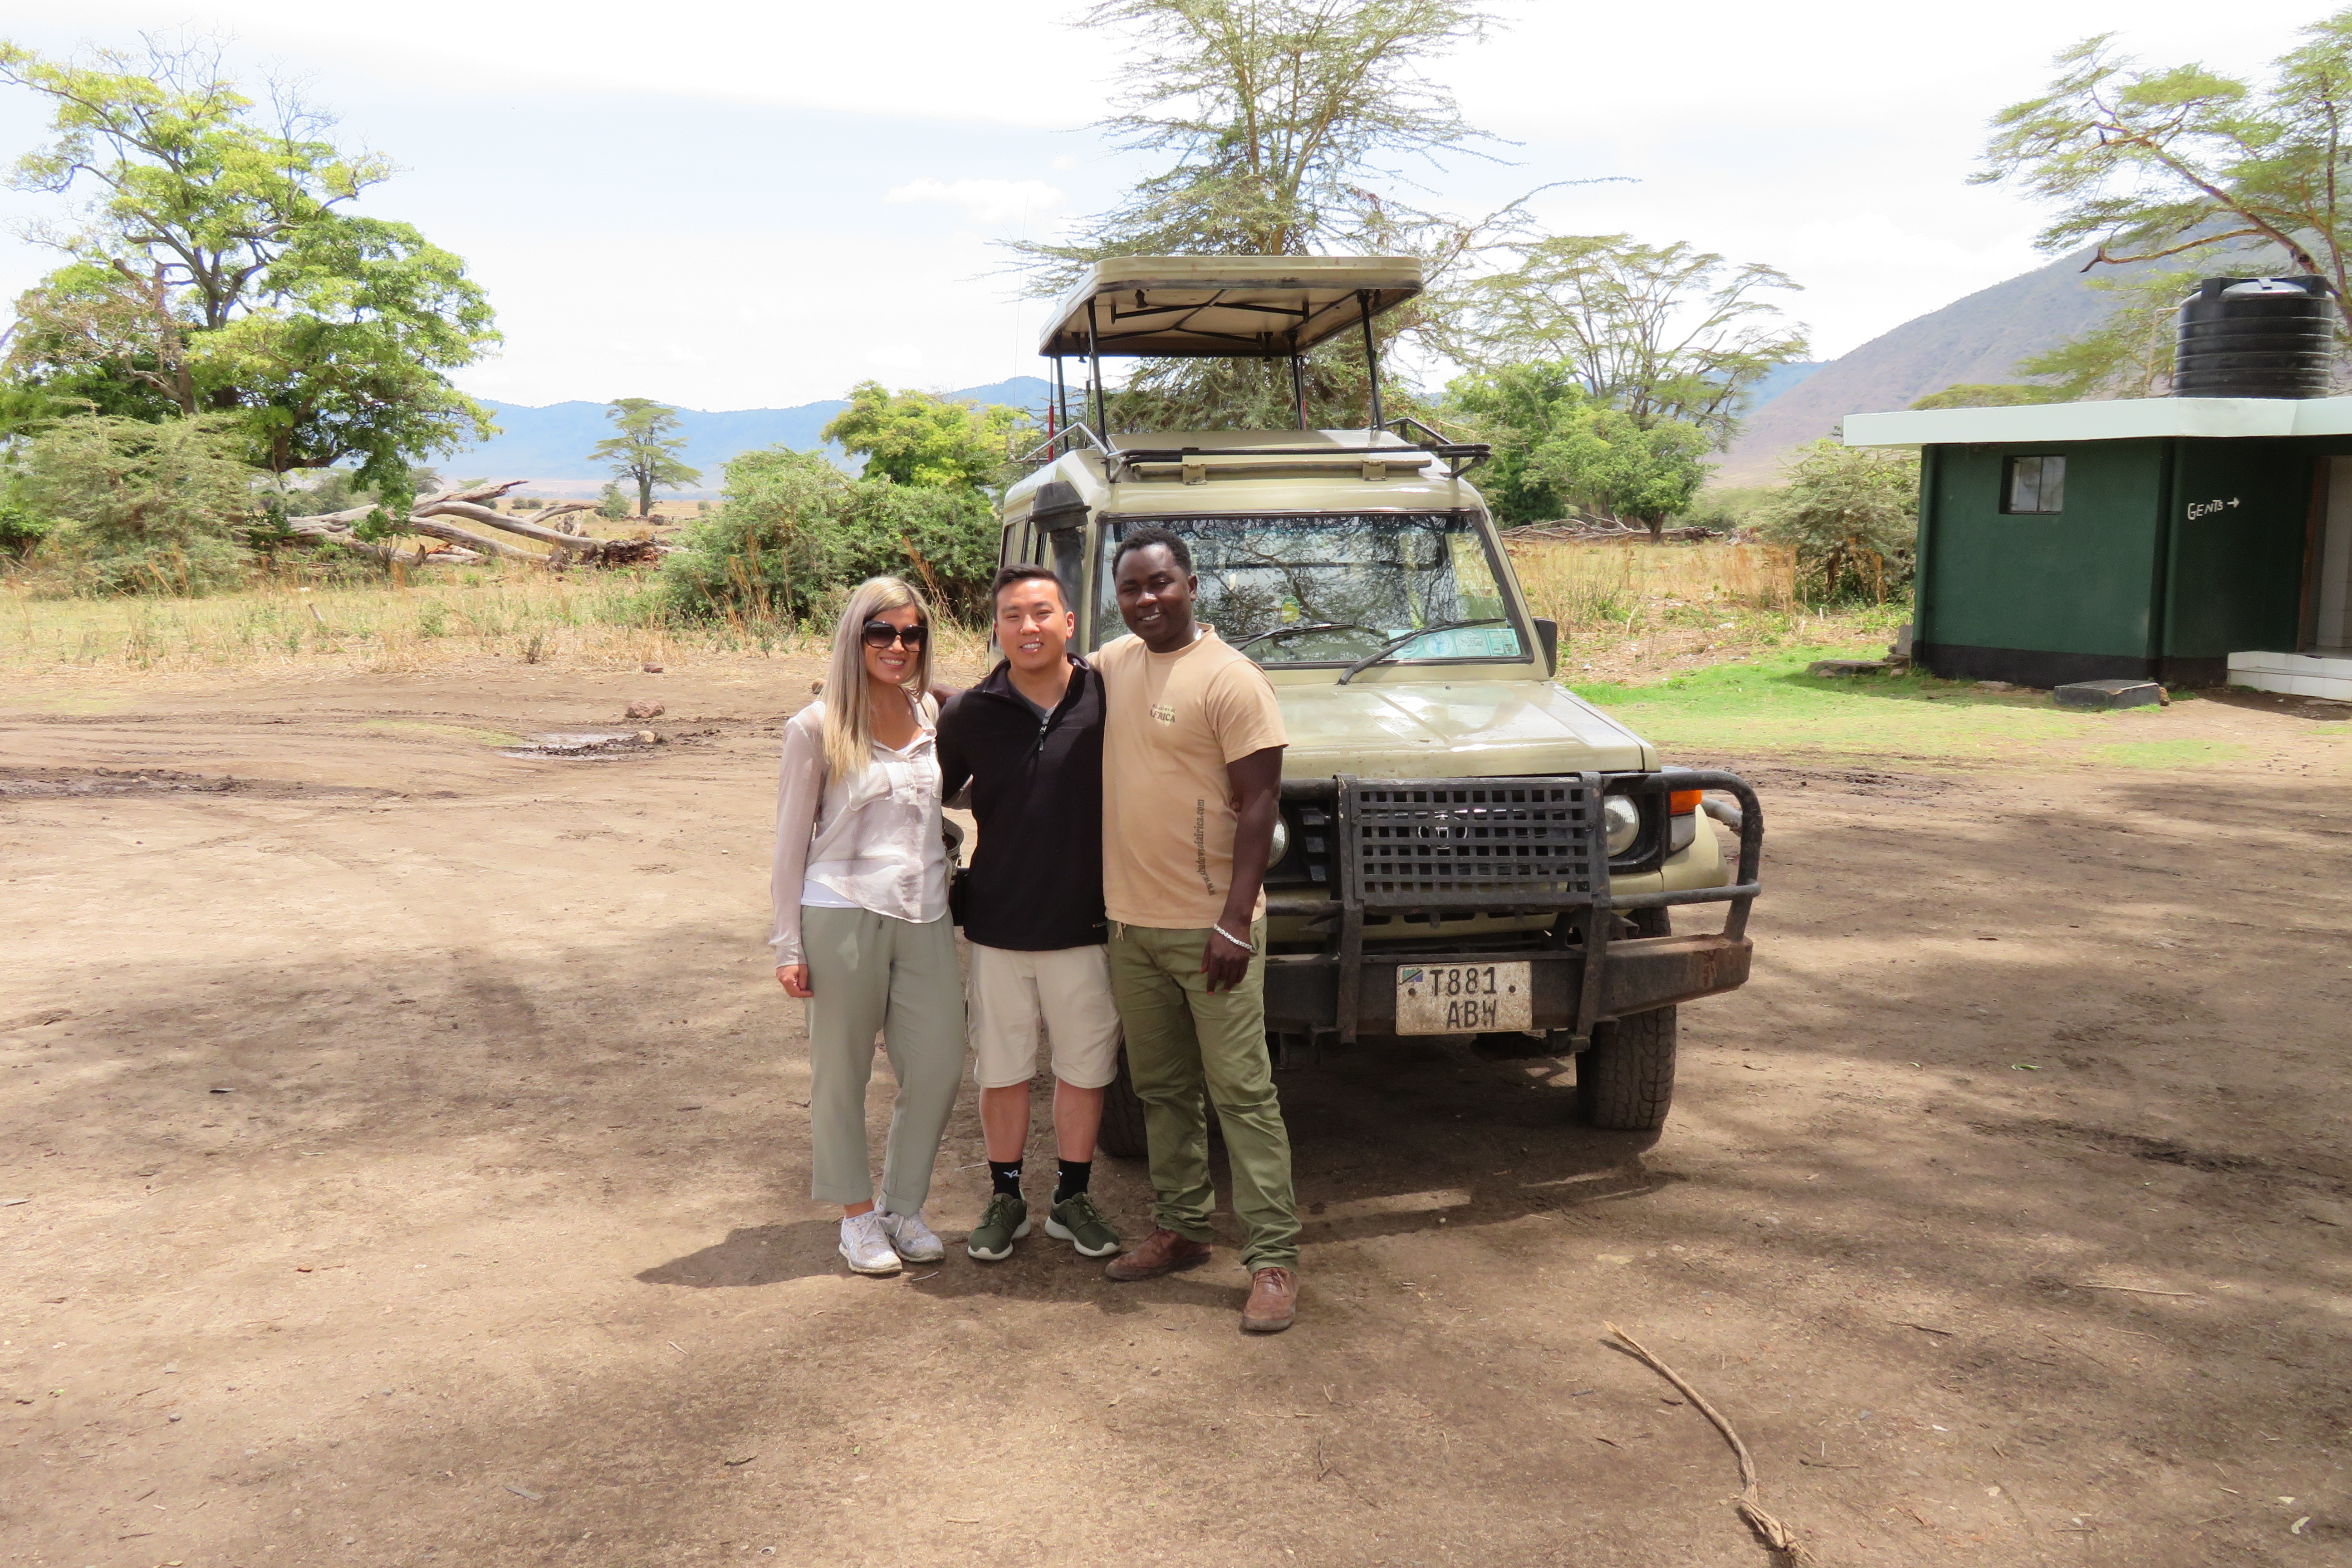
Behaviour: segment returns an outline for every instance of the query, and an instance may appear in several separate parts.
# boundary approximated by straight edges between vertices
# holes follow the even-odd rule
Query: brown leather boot
[[[1196,1266],[1209,1258],[1213,1249],[1208,1245],[1195,1242],[1163,1228],[1156,1227],[1138,1247],[1111,1261],[1104,1269],[1108,1279],[1129,1282],[1155,1278]]]
[[[1243,1312],[1241,1326],[1244,1331],[1264,1333],[1279,1332],[1290,1327],[1295,1320],[1298,1285],[1296,1272],[1283,1267],[1265,1267],[1253,1272],[1251,1290]]]

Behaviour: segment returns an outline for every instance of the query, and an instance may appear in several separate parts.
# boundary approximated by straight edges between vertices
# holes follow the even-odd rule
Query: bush
[[[1896,450],[1851,448],[1824,438],[1802,448],[1789,468],[1789,485],[1780,499],[1764,509],[1759,531],[1766,540],[1794,548],[1800,582],[1828,598],[1864,596],[1882,602],[1910,581],[1916,566],[1919,463],[1916,454]]]
[[[996,564],[997,530],[987,498],[974,489],[903,486],[887,479],[852,479],[819,454],[772,447],[745,453],[728,463],[722,500],[684,533],[681,552],[664,562],[661,592],[670,612],[689,620],[725,617],[779,626],[811,620],[839,587],[879,574],[901,575],[922,588],[941,613],[968,620],[984,612],[987,583]]]
[[[34,509],[14,495],[0,495],[0,560],[22,561],[52,531],[53,524]]]
[[[251,561],[242,533],[259,521],[251,470],[239,459],[242,437],[226,420],[205,417],[151,423],[118,416],[85,416],[58,421],[30,444],[25,458],[21,487],[24,504],[55,521],[36,556],[69,591],[92,594],[150,593],[194,594],[236,583]]]

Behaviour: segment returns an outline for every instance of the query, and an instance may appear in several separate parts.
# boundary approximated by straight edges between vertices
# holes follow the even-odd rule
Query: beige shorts
[[[975,1054],[974,1081],[984,1089],[1026,1083],[1035,1073],[1040,1026],[1050,1044],[1054,1076],[1078,1089],[1104,1088],[1115,1078],[1121,1029],[1111,993],[1107,947],[1089,946],[1039,952],[1004,950],[971,943],[967,987],[970,1030]]]

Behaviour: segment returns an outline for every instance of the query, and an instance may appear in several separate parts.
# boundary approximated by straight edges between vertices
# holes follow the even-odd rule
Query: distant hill
[[[2087,287],[2089,276],[2118,276],[2133,268],[2104,267],[2095,275],[2082,273],[2087,251],[1983,289],[1894,329],[1814,371],[1769,401],[1753,405],[1738,440],[1717,467],[1716,481],[1737,486],[1778,482],[1780,460],[1793,447],[1827,436],[1848,413],[1894,411],[1953,384],[2011,383],[2018,360],[2073,338],[2097,323],[2112,306],[2111,294]]]
[[[519,405],[484,399],[501,432],[489,441],[438,460],[435,468],[448,479],[525,477],[531,490],[553,494],[593,494],[608,478],[587,454],[612,432],[604,404],[573,400],[545,406]],[[845,400],[829,400],[790,407],[724,411],[677,410],[688,444],[686,461],[703,471],[706,489],[660,492],[683,497],[715,494],[726,462],[745,450],[780,444],[804,450],[824,447],[835,462],[852,467],[843,451],[822,442],[818,432],[847,405]],[[1037,376],[1019,376],[1004,382],[943,394],[950,400],[1006,405],[1043,411],[1049,384]]]

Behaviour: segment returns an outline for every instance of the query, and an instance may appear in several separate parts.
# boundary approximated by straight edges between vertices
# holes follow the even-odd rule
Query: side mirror
[[[1547,677],[1556,677],[1559,669],[1559,623],[1553,619],[1535,616],[1532,623],[1538,636],[1546,664]]]

